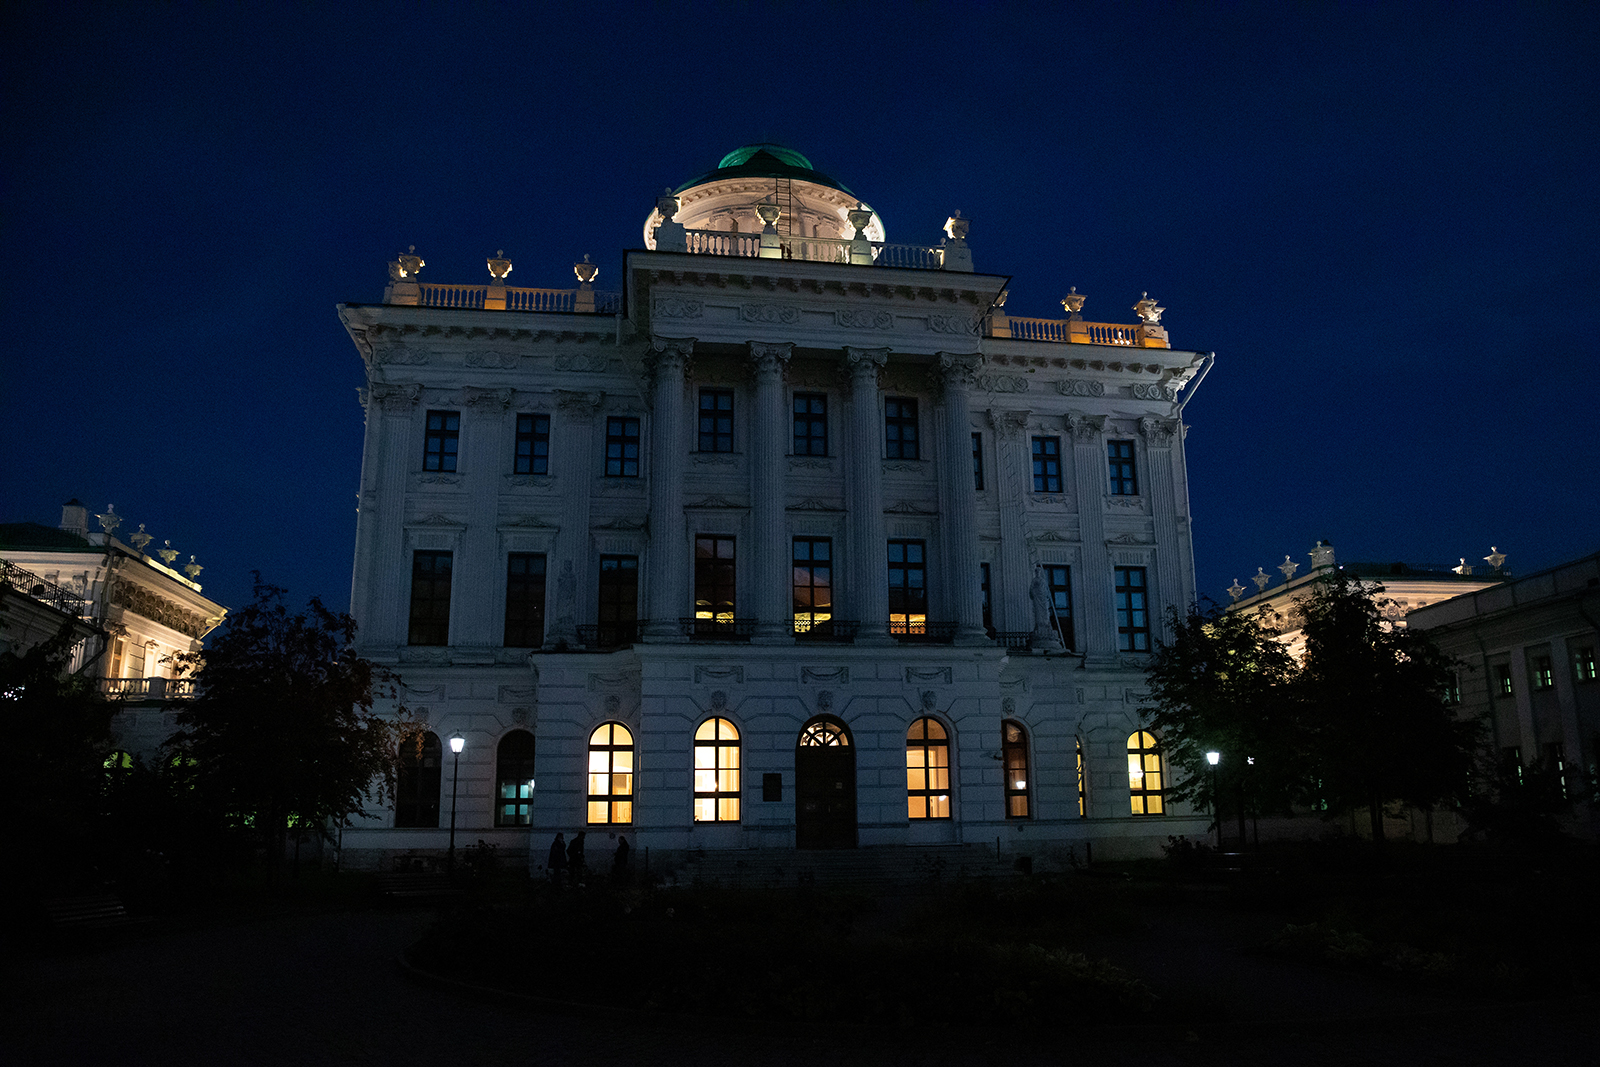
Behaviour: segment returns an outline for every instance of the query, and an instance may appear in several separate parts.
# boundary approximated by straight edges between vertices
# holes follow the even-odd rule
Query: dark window
[[[1502,696],[1509,697],[1513,695],[1513,688],[1511,671],[1509,665],[1501,664],[1493,667],[1497,692]]]
[[[607,417],[607,424],[605,476],[610,477],[639,477],[640,437],[640,420],[635,417]]]
[[[1533,690],[1544,690],[1550,688],[1553,683],[1553,673],[1551,656],[1535,656],[1532,661],[1530,672],[1530,683]]]
[[[987,634],[992,638],[996,635],[993,624],[991,578],[991,565],[987,563],[980,563],[980,583],[982,610],[982,623]]]
[[[543,554],[523,553],[510,553],[507,558],[506,604],[503,646],[514,648],[537,648],[543,644],[546,586],[546,558]]]
[[[1108,441],[1108,455],[1110,491],[1112,495],[1138,495],[1138,489],[1134,451],[1134,441]]]
[[[1140,731],[1129,736],[1127,749],[1131,806],[1132,815],[1164,815],[1164,777],[1163,762],[1157,739],[1148,731]]]
[[[1115,591],[1117,624],[1120,650],[1132,652],[1150,652],[1150,636],[1145,567],[1117,567],[1115,571]]]
[[[927,603],[925,544],[922,540],[890,540],[888,544],[888,594],[890,618],[890,632],[896,634],[926,634]]]
[[[1053,623],[1065,648],[1076,649],[1072,609],[1070,567],[1062,565],[1044,565],[1043,569],[1050,594],[1054,617]]]
[[[452,553],[447,551],[414,551],[408,643],[413,645],[447,646],[450,609],[452,573]]]
[[[1062,493],[1062,485],[1060,467],[1060,439],[1056,437],[1047,437],[1035,436],[1032,441],[1033,485],[1035,493]]]
[[[413,732],[401,738],[396,776],[395,827],[400,828],[437,828],[440,820],[440,798],[442,745],[437,735],[431,732]]]
[[[548,474],[550,417],[543,414],[519,414],[517,418],[515,447],[514,474]]]
[[[887,397],[885,403],[886,457],[892,459],[920,459],[918,427],[917,401],[911,398]]]
[[[797,456],[828,456],[827,407],[827,395],[820,393],[795,393],[793,401],[794,418],[793,423],[794,449],[793,454]]]
[[[1574,664],[1578,682],[1591,682],[1596,680],[1597,675],[1596,651],[1594,646],[1579,647],[1574,653]]]
[[[502,738],[497,751],[495,826],[530,826],[535,773],[535,741],[532,734],[524,730],[513,730]]]
[[[1459,677],[1456,672],[1451,672],[1448,677],[1444,694],[1444,701],[1447,705],[1456,706],[1461,704],[1461,694]]]
[[[634,763],[634,747],[632,733],[620,723],[605,723],[592,733],[589,743],[587,777],[588,786],[587,819],[588,824],[626,824],[632,822]]]
[[[793,628],[795,633],[803,634],[818,630],[825,631],[831,628],[832,612],[832,579],[831,540],[827,538],[797,538],[792,541],[792,578]]]
[[[733,452],[733,393],[732,389],[706,388],[699,391],[699,424],[698,451],[703,452]]]
[[[424,466],[424,471],[453,472],[457,470],[460,412],[446,411],[427,411],[426,416],[426,428]]]
[[[735,539],[730,537],[696,537],[694,574],[695,602],[695,619],[729,625],[733,625],[735,614]]]
[[[1002,723],[1002,755],[1005,772],[1006,818],[1030,818],[1029,792],[1028,743],[1026,731],[1020,724],[1008,720]]]
[[[910,819],[950,819],[950,763],[948,735],[943,725],[936,720],[925,717],[915,721],[908,730],[906,762],[907,772],[908,814]]]
[[[740,739],[737,728],[728,719],[714,718],[702,723],[696,731],[694,740],[695,778],[694,821],[699,822],[738,822],[740,817],[741,781]]]
[[[637,626],[638,558],[630,555],[604,555],[599,558],[598,619],[601,643],[607,645],[625,644],[634,640]]]
[[[984,490],[984,479],[982,449],[982,434],[974,431],[971,435],[972,443],[972,456],[975,490]]]

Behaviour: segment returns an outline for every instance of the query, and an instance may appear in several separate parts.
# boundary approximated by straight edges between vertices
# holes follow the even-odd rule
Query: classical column
[[[753,507],[752,528],[755,554],[748,572],[754,579],[754,595],[751,599],[757,623],[754,643],[791,643],[793,634],[789,572],[791,557],[785,517],[787,460],[786,456],[787,427],[783,371],[794,346],[790,343],[763,343],[750,341],[749,350],[755,384],[752,426],[751,498]]]
[[[413,460],[420,456],[420,439],[414,447],[418,456],[413,456],[412,430],[415,410],[421,395],[420,384],[375,384],[370,388],[368,418],[378,417],[378,455],[373,487],[363,490],[358,520],[371,554],[370,566],[357,569],[358,577],[364,572],[370,584],[362,603],[356,604],[360,624],[367,634],[366,643],[376,647],[405,645],[407,639],[411,564],[405,549],[404,517],[408,478]]]
[[[954,355],[942,352],[937,354],[944,412],[945,447],[941,465],[942,494],[945,504],[941,533],[944,546],[945,573],[944,582],[957,627],[954,640],[959,644],[988,644],[988,638],[982,624],[981,578],[976,525],[976,494],[970,461],[971,439],[969,392],[976,371],[984,358],[980,355]]]
[[[1151,505],[1156,545],[1155,558],[1156,583],[1159,599],[1149,604],[1151,632],[1158,639],[1167,638],[1165,605],[1170,604],[1185,611],[1191,594],[1183,588],[1181,552],[1177,519],[1181,505],[1174,476],[1173,436],[1180,431],[1178,421],[1146,416],[1138,420],[1139,431],[1145,440],[1148,475],[1147,492]]]
[[[579,612],[577,601],[579,583],[587,573],[589,553],[590,500],[598,467],[595,446],[595,417],[604,399],[604,392],[557,390],[558,421],[553,439],[552,469],[563,487],[559,528],[556,538],[554,557],[548,561],[549,570],[555,576],[556,602],[548,612],[544,647],[574,646],[579,642],[577,627]]]
[[[887,362],[888,349],[845,348],[851,387],[847,449],[846,493],[850,586],[846,593],[860,627],[857,644],[888,644],[892,639],[888,636],[887,554],[882,483],[882,452],[883,432],[878,401],[878,372]]]
[[[1107,457],[1104,436],[1105,417],[1070,413],[1065,418],[1072,442],[1074,479],[1079,518],[1083,573],[1075,585],[1082,592],[1081,605],[1075,605],[1081,622],[1077,630],[1079,647],[1086,653],[1086,666],[1113,665],[1117,649],[1114,598],[1114,580],[1105,535],[1105,500],[1107,493]]]
[[[651,370],[653,394],[649,465],[650,537],[645,601],[650,622],[643,636],[647,642],[684,641],[677,619],[689,615],[687,578],[690,562],[685,537],[683,489],[687,450],[685,399],[685,366],[693,351],[694,338],[653,337],[648,358]]]
[[[451,646],[497,647],[502,641],[494,610],[500,599],[495,592],[504,581],[504,562],[500,557],[497,525],[500,484],[506,469],[503,450],[506,442],[505,417],[511,402],[511,389],[464,388],[463,392],[465,421],[459,474],[466,482],[468,507],[460,554],[453,562],[453,583],[458,592]]]
[[[998,574],[991,574],[991,601],[998,630],[1016,632],[1033,630],[1033,615],[1029,594],[1032,572],[1032,564],[1026,540],[1025,498],[1030,488],[1031,458],[1023,436],[1031,412],[1024,410],[990,410],[986,417],[994,431],[997,472],[997,500],[999,511],[1001,543]]]

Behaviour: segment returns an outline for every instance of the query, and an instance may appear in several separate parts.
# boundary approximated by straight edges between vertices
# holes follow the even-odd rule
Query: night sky
[[[1186,411],[1198,581],[1206,595],[1331,538],[1343,560],[1478,561],[1496,544],[1520,574],[1600,549],[1600,426],[1594,398],[1600,169],[1600,5],[1586,4],[538,4],[10,4],[1,13],[0,300],[4,315],[1,521],[56,523],[68,497],[115,510],[203,564],[206,593],[235,608],[249,600],[250,573],[347,607],[362,436],[361,361],[335,316],[336,303],[381,301],[386,261],[412,243],[427,260],[423,281],[481,284],[497,248],[515,263],[511,285],[572,287],[571,263],[591,253],[611,289],[659,190],[711,169],[730,148],[759,139],[789,144],[879,210],[891,242],[935,242],[946,215],[962,210],[978,270],[1013,275],[1009,313],[1057,319],[1069,285],[1088,295],[1086,320],[1128,323],[1142,290],[1160,299],[1174,347],[1217,352],[1217,364]]]

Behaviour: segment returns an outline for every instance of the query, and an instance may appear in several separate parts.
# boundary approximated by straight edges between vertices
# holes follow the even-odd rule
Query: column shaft
[[[846,491],[850,586],[846,591],[847,601],[860,624],[858,643],[888,643],[887,551],[883,506],[882,473],[882,432],[878,402],[878,370],[887,363],[887,349],[845,349],[851,380]]]
[[[1073,447],[1075,491],[1079,515],[1083,573],[1075,584],[1082,593],[1082,603],[1079,609],[1082,629],[1078,631],[1078,644],[1086,652],[1089,665],[1113,663],[1117,650],[1113,578],[1105,536],[1106,455],[1104,439],[1105,417],[1070,414],[1066,416]]]
[[[552,467],[563,484],[559,529],[556,536],[554,558],[546,562],[556,590],[555,606],[547,612],[545,647],[573,646],[578,642],[577,622],[587,614],[579,605],[580,589],[586,581],[589,552],[590,498],[598,468],[595,456],[596,415],[604,398],[604,393],[560,390],[557,399],[559,416]]]
[[[650,533],[646,596],[649,624],[643,637],[649,641],[683,641],[678,619],[689,615],[687,577],[690,561],[686,554],[683,485],[686,463],[685,406],[685,365],[693,350],[694,340],[657,337],[652,340],[653,397],[649,478]]]
[[[1033,630],[1033,615],[1029,594],[1033,567],[1026,540],[1025,498],[1030,486],[1030,461],[1023,439],[1030,411],[999,411],[991,409],[987,414],[990,425],[994,429],[1001,542],[998,574],[992,574],[991,599],[997,630],[1017,632]]]
[[[420,396],[420,385],[373,385],[369,402],[379,407],[380,430],[376,494],[365,494],[361,502],[361,523],[370,524],[371,578],[366,614],[359,622],[367,631],[367,642],[376,647],[405,645],[408,635],[409,597],[411,565],[405,550],[404,516],[408,478],[410,471],[413,415]]]
[[[754,579],[753,607],[757,622],[755,643],[778,643],[793,640],[789,571],[791,559],[786,519],[786,429],[783,368],[790,356],[793,345],[750,342],[750,355],[755,382],[752,428],[751,498],[752,502],[753,566],[747,571]]]
[[[977,541],[976,494],[969,457],[971,453],[971,420],[968,390],[983,357],[938,353],[943,389],[945,443],[941,474],[945,510],[941,534],[944,544],[945,574],[944,581],[956,627],[955,641],[962,644],[988,643],[982,623],[981,576]]]

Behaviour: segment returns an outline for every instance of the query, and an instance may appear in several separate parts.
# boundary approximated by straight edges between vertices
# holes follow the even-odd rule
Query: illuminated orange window
[[[1164,776],[1163,763],[1157,739],[1148,731],[1139,731],[1129,736],[1127,748],[1131,809],[1133,815],[1164,815]]]
[[[631,823],[634,773],[634,745],[631,733],[624,725],[608,722],[596,729],[591,736],[589,747],[587,820],[589,824]]]
[[[933,819],[950,818],[949,777],[949,740],[944,726],[934,719],[925,717],[914,722],[908,731],[906,753],[908,801],[908,814],[911,819]]]
[[[741,765],[739,732],[727,719],[715,718],[702,723],[695,733],[695,784],[694,817],[696,822],[738,821],[740,817]]]
[[[1030,818],[1028,739],[1025,729],[1018,723],[1009,720],[1002,723],[1002,755],[1005,772],[1006,818]]]

